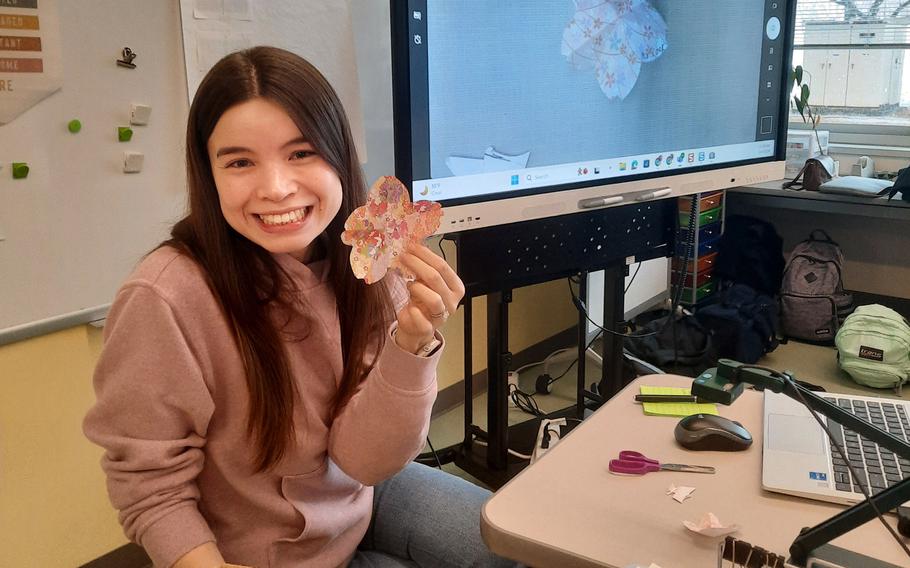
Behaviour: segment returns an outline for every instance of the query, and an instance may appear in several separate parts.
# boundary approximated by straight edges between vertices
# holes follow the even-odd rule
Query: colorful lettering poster
[[[60,54],[60,40],[56,0],[0,0],[0,125],[8,123],[45,98],[61,88],[62,80],[62,66]]]

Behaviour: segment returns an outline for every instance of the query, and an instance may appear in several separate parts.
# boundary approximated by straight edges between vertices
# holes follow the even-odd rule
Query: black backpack
[[[910,167],[905,167],[907,168],[900,169],[892,187],[889,189],[888,198],[889,201],[899,193],[900,193],[903,201],[910,202]]]
[[[718,248],[719,252],[714,271],[714,280],[721,285],[737,283],[745,284],[757,291],[768,296],[775,296],[780,288],[785,263],[783,255],[783,241],[771,223],[750,216],[733,215],[726,218],[723,234],[720,239]]]
[[[717,292],[709,302],[698,309],[695,315],[698,320],[709,333],[718,357],[731,359],[749,364],[755,363],[766,353],[773,351],[779,344],[777,339],[778,323],[778,305],[776,300],[770,296],[757,291],[745,284],[735,284]]]
[[[716,365],[717,358],[709,334],[693,316],[685,315],[677,317],[675,322],[668,322],[669,315],[663,315],[640,326],[629,336],[624,338],[624,348],[637,357],[668,372],[695,377],[706,369]]]

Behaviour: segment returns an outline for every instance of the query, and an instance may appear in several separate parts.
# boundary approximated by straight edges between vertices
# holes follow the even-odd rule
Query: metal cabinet
[[[803,50],[803,67],[806,74],[804,81],[808,83],[811,90],[810,101],[818,106],[869,109],[891,106],[899,104],[903,69],[904,49],[876,48],[877,44],[886,45],[894,41],[895,30],[879,23],[867,23],[851,24],[844,23],[808,22],[806,26],[806,44],[823,45],[829,43],[847,45],[864,45],[856,48],[835,47]]]

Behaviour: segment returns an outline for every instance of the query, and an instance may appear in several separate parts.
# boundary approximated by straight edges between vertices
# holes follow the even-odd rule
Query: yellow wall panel
[[[60,332],[0,347],[0,380],[3,384],[0,399],[0,533],[3,539],[3,566],[77,566],[121,546],[126,542],[107,497],[104,478],[99,463],[102,451],[83,436],[81,426],[82,418],[94,400],[91,379],[92,371],[101,347],[101,331],[89,326],[80,326]]]

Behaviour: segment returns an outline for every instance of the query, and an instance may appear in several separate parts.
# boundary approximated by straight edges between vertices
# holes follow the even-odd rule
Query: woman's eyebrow
[[[230,146],[219,148],[216,153],[216,158],[229,154],[244,153],[253,153],[249,148],[237,146]],[[299,136],[285,143],[281,148],[286,148],[292,146],[309,143],[305,137]]]
[[[300,136],[291,140],[284,144],[283,148],[285,148],[296,145],[310,143],[304,136]]]
[[[223,147],[217,150],[216,154],[216,158],[229,154],[244,153],[249,153],[252,151],[249,149],[244,147],[234,146],[227,147]]]

